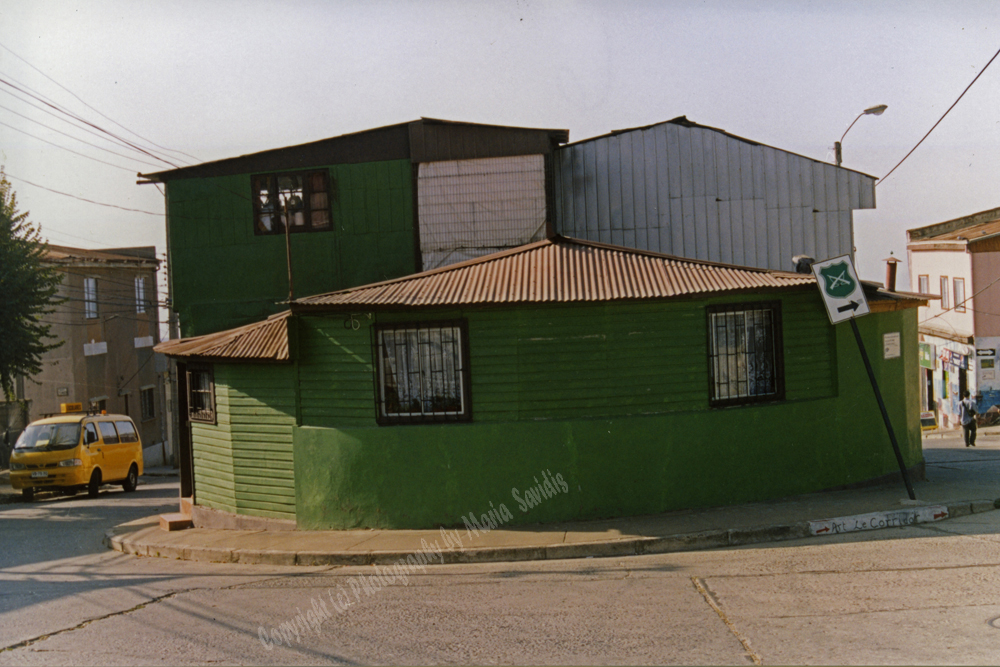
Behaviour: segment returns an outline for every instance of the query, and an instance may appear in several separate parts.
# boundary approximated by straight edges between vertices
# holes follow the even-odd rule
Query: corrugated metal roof
[[[345,306],[439,306],[485,304],[543,303],[654,299],[745,290],[789,287],[815,283],[813,275],[734,266],[682,258],[651,252],[556,236],[507,251],[398,279],[295,300],[292,305],[306,309]]]
[[[271,316],[267,320],[234,329],[196,337],[165,341],[154,347],[154,351],[175,357],[193,357],[211,359],[289,361],[288,326],[289,310]]]

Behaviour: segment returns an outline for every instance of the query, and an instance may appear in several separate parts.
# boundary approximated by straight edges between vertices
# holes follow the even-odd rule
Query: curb
[[[712,549],[824,536],[815,534],[815,524],[834,522],[846,525],[852,520],[876,518],[882,521],[866,522],[865,527],[837,530],[829,534],[877,530],[933,522],[1000,509],[1000,499],[967,501],[946,505],[877,512],[865,515],[738,529],[722,529],[658,537],[642,537],[608,541],[516,547],[488,547],[445,550],[441,554],[443,564],[458,564],[645,555]],[[292,566],[369,565],[388,565],[412,555],[415,551],[333,552],[268,550],[180,545],[160,545],[145,543],[137,532],[125,533],[119,527],[106,531],[103,542],[107,547],[125,554],[205,562]],[[914,516],[913,520],[902,524],[898,522],[901,515]],[[140,532],[160,529],[147,527]],[[939,518],[922,518],[930,514]]]

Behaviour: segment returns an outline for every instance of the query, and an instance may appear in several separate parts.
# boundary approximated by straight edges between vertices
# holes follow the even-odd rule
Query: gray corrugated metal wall
[[[853,252],[852,209],[875,208],[874,177],[739,139],[713,129],[668,123],[603,137],[558,149],[554,155],[555,227],[563,235],[694,258],[780,270],[793,270],[791,256],[802,253],[821,259]]]

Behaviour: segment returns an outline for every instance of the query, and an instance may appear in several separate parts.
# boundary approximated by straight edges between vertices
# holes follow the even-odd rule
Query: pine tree
[[[41,355],[63,344],[49,335],[50,326],[42,321],[43,316],[54,311],[53,307],[61,301],[56,295],[62,277],[55,268],[45,264],[45,246],[41,239],[39,228],[28,220],[28,212],[18,212],[15,192],[0,166],[0,389],[9,401],[14,399],[14,380],[20,375],[31,376],[41,371]]]

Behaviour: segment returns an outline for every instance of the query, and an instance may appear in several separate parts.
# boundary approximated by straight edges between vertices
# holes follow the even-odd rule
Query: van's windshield
[[[18,439],[15,445],[15,449],[30,449],[57,450],[70,449],[79,445],[81,427],[79,423],[62,423],[58,424],[41,424],[29,425]]]

